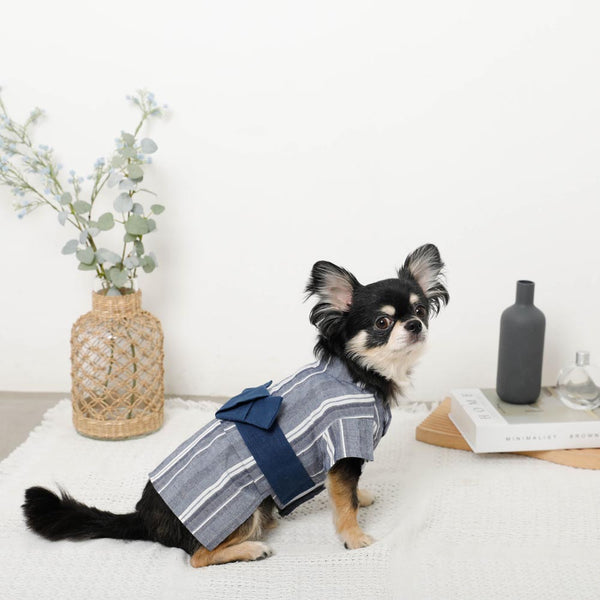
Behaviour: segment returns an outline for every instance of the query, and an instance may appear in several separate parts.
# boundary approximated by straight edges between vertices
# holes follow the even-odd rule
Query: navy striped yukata
[[[373,451],[388,428],[392,416],[389,407],[379,396],[367,392],[363,386],[355,383],[346,367],[340,360],[333,358],[311,364],[277,384],[268,387],[269,394],[284,397],[276,421],[315,486],[283,505],[246,446],[234,422],[214,419],[185,441],[156,468],[150,474],[150,480],[156,490],[174,513],[204,547],[211,550],[248,519],[266,497],[272,496],[281,513],[285,514],[323,489],[328,470],[340,459],[352,457],[373,461]]]

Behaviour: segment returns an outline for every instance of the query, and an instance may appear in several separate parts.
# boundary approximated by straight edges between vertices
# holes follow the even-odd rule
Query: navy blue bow
[[[232,398],[219,409],[214,415],[221,420],[231,421],[248,424],[265,430],[269,430],[275,421],[283,398],[278,396],[272,396],[267,389],[272,382],[272,380],[263,385],[253,388],[245,388],[242,393]]]
[[[271,396],[267,388],[273,382],[269,381],[262,386],[246,389],[240,394],[230,399],[215,415],[219,419],[226,421],[235,421],[237,429],[256,462],[282,504],[287,505],[316,486],[315,485],[291,446],[276,420],[283,398],[279,396]],[[293,510],[295,502],[289,509],[285,508],[286,512]]]

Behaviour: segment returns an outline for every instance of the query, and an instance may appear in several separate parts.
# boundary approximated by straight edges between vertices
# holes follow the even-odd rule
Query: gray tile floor
[[[0,461],[9,455],[12,450],[25,441],[30,431],[41,422],[43,414],[60,400],[69,397],[69,393],[42,393],[20,392],[8,392],[0,391]],[[178,396],[190,400],[211,400],[218,404],[223,402],[226,398],[191,396]]]

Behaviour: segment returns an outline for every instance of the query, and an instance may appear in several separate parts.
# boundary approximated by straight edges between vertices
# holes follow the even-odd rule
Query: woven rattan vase
[[[92,292],[92,310],[79,318],[73,326],[71,334],[72,394],[73,423],[80,433],[91,437],[105,439],[121,439],[146,434],[156,430],[162,425],[164,404],[163,335],[159,319],[141,308],[141,291],[121,296],[107,296],[98,292]]]

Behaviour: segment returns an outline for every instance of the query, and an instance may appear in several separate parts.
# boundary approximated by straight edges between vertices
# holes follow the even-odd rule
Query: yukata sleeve
[[[374,443],[374,434],[375,422],[371,415],[341,418],[333,422],[324,432],[322,438],[323,466],[326,473],[337,462],[344,458],[358,458],[368,461],[373,461]]]

